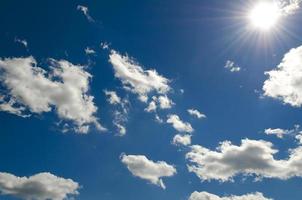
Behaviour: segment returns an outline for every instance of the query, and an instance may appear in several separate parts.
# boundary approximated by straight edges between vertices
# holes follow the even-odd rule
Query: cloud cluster
[[[20,198],[26,200],[45,200],[49,199],[54,200],[64,200],[71,196],[78,194],[79,184],[70,179],[65,179],[54,175],[49,173],[41,173],[28,177],[18,177],[14,175],[7,173],[0,173],[0,195],[8,195]]]
[[[264,73],[269,76],[267,80],[264,83],[263,87],[264,95],[270,97],[281,100],[286,104],[290,104],[292,106],[297,107],[301,107],[302,103],[302,46],[292,49],[287,53],[286,53],[281,63],[277,67],[277,68],[271,71]]]
[[[175,105],[173,101],[170,99],[169,99],[167,95],[162,95],[158,97],[154,96],[152,98],[152,102],[151,100],[148,106],[145,110],[145,111],[150,112],[156,111],[157,108],[164,109],[169,109],[174,105]]]
[[[231,72],[238,72],[242,69],[240,67],[236,65],[233,61],[227,60],[225,66],[223,67],[227,69]]]
[[[296,11],[300,8],[301,4],[302,1],[300,0],[279,0],[280,7],[283,15],[290,15],[296,13]]]
[[[231,195],[231,196],[220,197],[214,194],[213,194],[206,192],[199,192],[195,191],[190,195],[189,200],[272,200],[272,199],[264,197],[262,193],[257,192],[255,193],[247,194],[240,196]]]
[[[170,165],[163,161],[159,161],[155,162],[151,160],[149,160],[146,156],[142,155],[122,155],[121,158],[121,162],[126,165],[128,169],[133,175],[146,180],[153,184],[157,185],[164,189],[165,189],[165,186],[163,182],[162,177],[170,177],[176,174],[177,172],[174,166]]]
[[[253,140],[245,139],[241,141],[241,145],[237,146],[228,141],[224,141],[217,147],[217,151],[212,151],[204,147],[197,145],[192,146],[191,151],[186,156],[190,163],[188,166],[189,171],[195,173],[201,180],[211,180],[213,179],[223,181],[232,181],[234,176],[241,174],[244,175],[254,175],[258,178],[275,178],[285,180],[294,177],[302,177],[302,147],[300,146],[294,149],[291,149],[288,159],[275,159],[274,156],[279,150],[274,149],[272,143],[261,140]]]
[[[166,94],[170,90],[170,86],[168,85],[169,81],[168,79],[160,75],[154,70],[144,70],[142,66],[141,66],[132,59],[127,56],[120,55],[117,51],[111,50],[109,57],[109,61],[112,65],[114,69],[115,75],[116,78],[120,79],[125,89],[126,89],[138,95],[140,100],[147,103],[148,97],[149,92],[156,92],[160,94]]]
[[[179,117],[178,115],[174,114],[166,116],[168,117],[168,118],[166,122],[170,124],[172,124],[173,128],[178,131],[181,132],[192,133],[194,130],[191,125],[191,124],[187,122],[183,122]]]
[[[5,89],[6,94],[2,96],[0,110],[23,116],[26,111],[39,114],[45,112],[50,112],[54,107],[58,117],[64,120],[71,121],[75,124],[74,130],[78,132],[85,133],[89,130],[90,124],[94,124],[99,130],[103,131],[105,130],[98,121],[98,120],[95,116],[97,109],[93,101],[94,97],[88,94],[89,88],[89,82],[91,75],[85,71],[83,66],[75,65],[65,60],[58,61],[50,58],[50,73],[37,66],[36,60],[32,57],[28,57],[26,58],[10,58],[0,59],[0,81]]]

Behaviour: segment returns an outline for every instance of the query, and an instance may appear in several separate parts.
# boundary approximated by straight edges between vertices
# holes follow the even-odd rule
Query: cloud
[[[186,135],[188,134],[184,135],[178,134],[174,136],[172,143],[173,144],[177,146],[180,145],[187,146],[191,144],[191,135]]]
[[[196,117],[200,119],[205,118],[206,118],[206,115],[202,113],[195,109],[188,109],[187,112],[191,115]]]
[[[213,179],[221,181],[232,181],[234,176],[241,174],[246,176],[255,175],[257,179],[266,178],[273,178],[285,180],[294,177],[302,177],[302,146],[290,150],[288,159],[275,159],[274,156],[279,150],[274,149],[272,143],[261,140],[253,140],[245,139],[241,141],[241,145],[237,146],[228,141],[221,142],[216,151],[212,151],[204,147],[197,145],[192,146],[191,151],[186,156],[190,163],[188,166],[189,171],[194,173],[202,180],[211,180]]]
[[[69,199],[68,196],[78,195],[79,184],[70,179],[65,179],[54,175],[49,173],[41,173],[28,177],[18,177],[12,174],[6,173],[0,173],[0,195],[8,195],[20,198],[26,200],[33,200],[31,199],[40,200],[45,200],[49,199],[54,200],[62,200]]]
[[[194,130],[191,125],[191,124],[187,122],[184,122],[179,118],[180,117],[174,114],[170,115],[168,115],[167,123],[172,124],[173,128],[178,131],[181,132],[183,132],[192,133]]]
[[[157,107],[156,102],[155,101],[151,101],[148,106],[148,107],[144,109],[146,112],[152,112],[156,111]]]
[[[242,69],[240,67],[236,65],[233,61],[227,60],[225,66],[223,67],[227,69],[231,72],[238,72]]]
[[[94,124],[99,130],[103,131],[105,130],[98,121],[98,119],[94,116],[97,110],[97,108],[93,102],[94,97],[88,94],[89,86],[89,82],[91,75],[85,71],[83,66],[75,65],[65,60],[58,61],[50,58],[50,67],[51,71],[47,72],[42,68],[37,66],[36,60],[32,57],[28,57],[26,58],[10,58],[0,59],[0,81],[5,89],[6,94],[4,98],[9,100],[1,104],[2,110],[19,115],[24,115],[25,109],[33,113],[37,113],[50,112],[54,107],[57,114],[61,119],[73,122],[75,126],[74,130],[78,132],[87,132],[89,128],[90,124]]]
[[[300,129],[300,126],[299,125],[295,125],[294,128],[289,130],[277,128],[274,129],[270,128],[264,130],[264,133],[268,135],[275,135],[279,138],[283,138],[285,134],[286,135],[289,135],[298,133]]]
[[[107,100],[110,104],[118,106],[113,112],[113,123],[115,127],[116,127],[118,132],[118,136],[123,136],[125,135],[127,131],[126,130],[125,124],[128,120],[128,112],[129,108],[128,108],[130,103],[127,98],[121,99],[123,98],[119,97],[115,91],[104,90],[105,95],[107,96]]]
[[[302,1],[300,0],[279,0],[280,7],[283,15],[290,15],[295,13],[300,7]]]
[[[167,95],[162,95],[158,97],[154,96],[152,98],[152,102],[151,100],[148,106],[145,110],[145,111],[150,112],[156,111],[157,108],[164,109],[169,109],[174,105],[176,104],[173,101],[167,97]]]
[[[265,73],[269,77],[264,83],[263,87],[264,95],[270,97],[281,100],[283,103],[288,104],[295,107],[301,107],[302,103],[302,46],[291,49],[283,58],[282,62],[278,65],[276,69]]]
[[[28,42],[24,39],[15,38],[15,42],[19,43],[25,47],[26,49],[28,46]]]
[[[272,199],[264,197],[263,194],[258,192],[244,195],[240,196],[231,195],[231,196],[220,197],[214,194],[213,194],[206,192],[199,192],[195,191],[190,195],[189,200],[272,200]]]
[[[95,51],[95,50],[92,49],[88,47],[84,49],[86,50],[85,51],[86,55],[89,55],[97,53]]]
[[[80,5],[78,5],[77,8],[77,10],[81,11],[85,16],[89,22],[94,22],[94,19],[90,16],[88,7]]]
[[[122,104],[122,100],[121,99],[117,94],[115,91],[112,91],[104,90],[104,92],[107,97],[107,101],[111,104],[115,105],[120,104]]]
[[[122,163],[126,165],[128,169],[133,175],[146,180],[153,184],[157,185],[164,189],[166,188],[163,182],[162,177],[170,177],[176,174],[177,172],[175,168],[171,165],[170,165],[163,161],[160,161],[154,162],[143,155],[122,155],[121,158]]]
[[[148,98],[148,94],[151,92],[156,92],[160,94],[166,94],[170,90],[170,86],[168,85],[169,81],[168,79],[160,75],[154,70],[144,70],[143,67],[138,64],[132,59],[127,56],[120,55],[120,54],[113,50],[111,50],[109,57],[109,61],[112,65],[114,69],[115,75],[116,78],[120,79],[125,89],[126,89],[138,95],[141,101],[147,102]]]

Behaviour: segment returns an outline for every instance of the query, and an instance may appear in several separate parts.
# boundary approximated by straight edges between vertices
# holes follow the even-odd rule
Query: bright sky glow
[[[265,31],[269,30],[275,26],[278,22],[280,18],[281,12],[277,4],[273,3],[266,2],[263,2],[259,3],[250,11],[249,16],[250,21],[254,27],[259,29],[261,30],[265,30]]]

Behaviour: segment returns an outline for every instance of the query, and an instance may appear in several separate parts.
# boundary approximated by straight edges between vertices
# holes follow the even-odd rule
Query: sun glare
[[[264,30],[266,31],[271,29],[277,24],[280,17],[280,10],[278,6],[274,3],[265,2],[261,2],[256,5],[255,6],[251,11],[249,14],[249,17],[250,21],[254,27],[260,29],[260,30]]]

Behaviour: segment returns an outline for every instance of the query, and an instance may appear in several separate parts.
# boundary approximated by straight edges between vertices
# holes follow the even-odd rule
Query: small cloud
[[[86,17],[89,22],[94,22],[94,19],[90,16],[88,7],[80,5],[78,5],[77,8],[77,10],[81,11]]]
[[[91,55],[96,53],[95,50],[92,49],[88,47],[84,49],[86,50],[85,51],[86,55]]]
[[[179,117],[179,116],[174,114],[172,115],[168,115],[167,123],[172,124],[173,128],[178,131],[181,132],[192,133],[194,130],[191,125],[191,124],[187,122],[183,122]]]
[[[187,146],[191,144],[191,135],[185,134],[187,135],[182,135],[178,134],[174,136],[172,143],[173,144],[177,146],[181,145],[186,146]]]
[[[15,38],[15,42],[18,43],[19,43],[25,47],[26,49],[28,46],[28,42],[24,39]]]
[[[164,161],[159,161],[155,162],[151,160],[149,160],[146,156],[142,155],[127,155],[123,154],[125,155],[121,155],[121,162],[126,165],[129,171],[135,176],[148,181],[153,184],[159,186],[164,189],[166,188],[166,187],[162,179],[162,177],[170,177],[176,174],[177,172],[174,166],[168,164]]]
[[[199,119],[206,118],[206,115],[202,113],[195,109],[188,109],[187,112],[191,115],[197,117]]]
[[[242,69],[240,67],[236,65],[233,61],[227,60],[226,64],[225,64],[224,68],[228,69],[230,72],[238,72]]]

